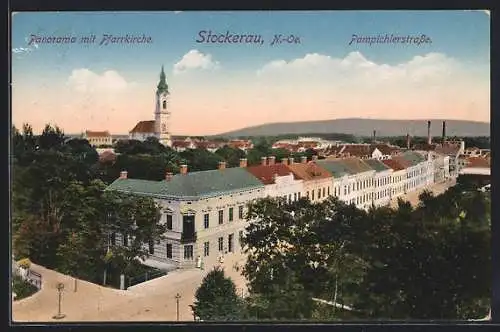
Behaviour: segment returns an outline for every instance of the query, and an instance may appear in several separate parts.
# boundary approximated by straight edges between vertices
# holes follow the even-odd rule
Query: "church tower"
[[[158,139],[160,143],[166,146],[171,146],[171,140],[169,128],[169,124],[170,112],[168,108],[169,96],[168,86],[166,82],[166,78],[163,67],[162,65],[160,76],[160,80],[157,87],[156,96],[155,119],[155,135]]]

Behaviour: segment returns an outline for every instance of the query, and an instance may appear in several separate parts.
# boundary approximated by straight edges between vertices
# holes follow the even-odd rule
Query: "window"
[[[233,252],[233,250],[234,234],[229,234],[228,239],[228,252]]]
[[[185,245],[184,248],[184,259],[193,259],[193,245]]]
[[[290,204],[292,200],[292,196],[290,193],[288,196],[288,201]]]
[[[308,190],[306,193],[308,199],[309,197],[310,199],[310,194]]]
[[[166,243],[166,254],[167,258],[172,258],[172,244],[168,243],[167,245]]]
[[[204,242],[204,257],[205,257],[209,256],[209,242]]]
[[[243,211],[244,207],[243,206],[239,206],[238,211],[239,220],[240,219],[244,219],[244,209]]]
[[[163,99],[162,105],[163,109],[166,109],[166,104],[167,104],[165,99],[164,101]]]
[[[149,242],[149,252],[152,256],[154,253],[154,242],[155,241],[151,240]]]
[[[123,234],[123,239],[122,237],[123,245],[123,246],[127,247],[128,245],[128,234],[124,233],[126,234]]]
[[[301,196],[301,192],[298,192],[298,197],[300,200]]]
[[[294,193],[294,201],[297,201],[297,193]]]
[[[242,240],[243,238],[243,231],[239,231],[239,239],[240,247],[243,248]]]
[[[115,245],[116,243],[116,233],[112,232],[114,233],[111,233],[110,240],[111,245]]]
[[[209,228],[209,214],[207,213],[205,214],[204,215],[204,227],[205,229]]]
[[[219,252],[222,252],[223,250],[223,237],[219,237],[218,240],[218,248]]]
[[[168,230],[172,230],[173,229],[172,216],[171,214],[167,214],[166,217],[166,227]]]
[[[322,195],[324,198],[326,194],[325,193],[325,188],[323,188],[322,191]]]
[[[224,212],[223,210],[219,210],[218,213],[219,224],[223,224],[223,220]]]
[[[327,195],[330,196],[330,187],[327,187]]]
[[[230,207],[232,208],[229,208],[229,218],[228,218],[230,222],[233,221],[233,214],[234,208]]]
[[[315,193],[313,189],[311,192],[312,196],[311,200],[315,201],[314,200],[315,198],[314,193]]]
[[[322,198],[321,197],[321,189],[318,189],[317,192],[318,199]]]

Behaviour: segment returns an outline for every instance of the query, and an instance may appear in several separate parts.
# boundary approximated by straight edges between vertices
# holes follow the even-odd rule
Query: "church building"
[[[171,146],[171,138],[169,130],[169,124],[170,112],[168,108],[169,98],[169,94],[168,85],[166,81],[166,77],[163,66],[162,67],[160,75],[160,80],[157,87],[155,99],[155,110],[154,114],[155,118],[154,120],[139,121],[129,133],[129,139],[133,139],[143,141],[150,137],[157,137],[160,143],[166,146]]]

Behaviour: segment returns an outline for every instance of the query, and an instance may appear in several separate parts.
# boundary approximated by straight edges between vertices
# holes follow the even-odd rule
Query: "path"
[[[422,188],[418,190],[409,193],[398,197],[410,202],[414,206],[418,205],[419,201],[419,195],[425,190],[429,190],[435,194],[433,195],[438,195],[443,193],[449,188],[456,185],[456,179],[451,179],[444,182],[436,183],[430,186]],[[397,207],[397,198],[390,201],[391,207]]]

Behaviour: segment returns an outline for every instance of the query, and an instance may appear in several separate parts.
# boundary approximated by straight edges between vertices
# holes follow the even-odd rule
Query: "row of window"
[[[318,195],[316,196],[318,200],[327,196],[330,196],[330,187],[322,187],[324,188],[320,188],[315,191],[316,190],[307,191],[306,194],[308,198],[312,201],[316,200],[315,199],[315,193]]]
[[[173,218],[172,214],[166,214],[166,226],[167,230],[172,230],[173,228]],[[204,228],[206,229],[210,227],[210,215],[209,213],[205,213],[203,217],[204,219]],[[218,213],[218,224],[220,225],[224,223],[224,210],[219,210]],[[238,206],[238,216],[239,220],[244,219],[244,206],[242,206],[244,205]],[[234,209],[235,208],[231,207],[228,210],[228,221],[231,222],[234,220]],[[185,217],[187,216],[183,216],[183,220]]]
[[[219,237],[217,242],[218,246],[218,252],[221,253],[226,253],[226,251],[230,253],[234,252],[234,233],[232,233],[228,235],[227,240],[227,250],[225,250],[224,243],[224,237]],[[203,253],[204,257],[208,257],[210,254],[210,241],[205,241],[203,247]],[[184,252],[185,252],[184,259],[192,259],[192,256],[186,255],[186,248]],[[242,231],[239,232],[240,240],[242,236]],[[189,246],[184,246],[184,248],[188,247],[192,247],[192,245],[187,245]]]

